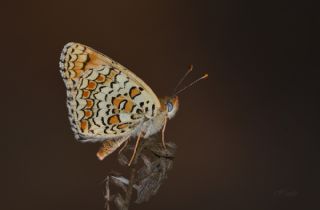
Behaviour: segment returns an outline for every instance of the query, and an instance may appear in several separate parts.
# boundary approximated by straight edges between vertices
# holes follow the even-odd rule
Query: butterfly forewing
[[[118,138],[132,135],[145,118],[153,118],[157,113],[160,107],[160,103],[158,99],[151,89],[138,77],[121,65],[104,55],[95,51],[87,46],[75,43],[68,43],[64,48],[61,55],[60,64],[61,73],[67,88],[67,103],[71,125],[77,139],[81,140],[94,141]]]

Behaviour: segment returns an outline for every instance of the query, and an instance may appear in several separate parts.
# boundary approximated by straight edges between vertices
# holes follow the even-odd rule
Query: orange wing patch
[[[87,87],[85,87],[89,90],[93,90],[97,87],[97,83],[94,81],[89,81]]]
[[[88,129],[88,121],[86,120],[81,120],[81,124],[80,127],[82,131],[83,132]]]
[[[119,110],[124,110],[124,112],[129,113],[131,113],[134,107],[134,104],[132,100],[126,97],[121,95],[121,96],[116,97],[112,99],[112,103],[116,109],[117,108]]]
[[[83,90],[82,95],[83,98],[88,98],[89,97],[91,92],[87,90]]]
[[[132,87],[129,92],[130,97],[133,99],[137,96],[141,94],[141,91],[136,87]]]
[[[92,108],[94,103],[92,99],[86,99],[86,104],[87,102],[86,107],[87,108],[89,109]]]
[[[85,72],[90,69],[94,69],[99,67],[103,65],[110,64],[121,67],[122,66],[116,63],[106,56],[94,50],[87,46],[72,42],[65,45],[60,58],[60,68],[61,74],[65,82],[66,86],[70,88],[74,88],[76,83],[77,83],[83,74]],[[116,71],[112,71],[109,77],[110,78],[109,82],[112,82],[113,78],[117,73]],[[105,82],[107,78],[103,78],[103,76],[99,76],[97,82],[101,83]],[[75,83],[66,82],[69,80],[73,80]]]
[[[112,68],[111,67],[109,74],[108,74],[106,79],[105,82],[106,83],[108,84],[109,83],[113,82],[116,75],[119,74],[117,71]]]
[[[129,125],[129,123],[124,123],[120,124],[116,127],[119,129],[124,129],[128,127]]]
[[[120,97],[113,98],[112,101],[113,105],[118,109],[120,109],[120,106],[121,102],[125,101],[127,99],[123,96],[118,96]]]
[[[90,140],[94,137],[99,136],[111,138],[129,134],[142,121],[144,116],[149,117],[153,117],[153,110],[158,108],[160,105],[157,98],[151,89],[139,78],[120,64],[114,61],[108,57],[84,45],[75,43],[67,43],[61,53],[60,62],[60,71],[67,88],[69,117],[75,135],[78,140]],[[142,106],[147,107],[149,112],[142,112]],[[156,104],[151,103],[143,105],[149,99]]]
[[[96,79],[95,81],[98,83],[101,83],[105,82],[106,78],[105,75],[101,74],[99,74],[99,75]]]
[[[129,113],[133,111],[132,110],[134,106],[133,102],[130,100],[129,99],[126,103],[124,108],[125,112]]]
[[[92,115],[92,111],[90,110],[84,110],[86,119],[90,118]]]
[[[117,124],[121,122],[118,114],[116,115],[114,115],[108,118],[108,124],[113,125],[113,124]]]

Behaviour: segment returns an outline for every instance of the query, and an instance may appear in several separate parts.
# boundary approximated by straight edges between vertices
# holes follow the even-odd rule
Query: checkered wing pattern
[[[69,117],[76,139],[84,141],[103,141],[109,139],[117,139],[131,136],[135,133],[144,120],[153,118],[159,111],[160,107],[160,103],[157,97],[150,87],[128,69],[104,55],[84,45],[76,43],[67,43],[63,49],[60,60],[60,71],[67,89],[67,105],[69,113]]]

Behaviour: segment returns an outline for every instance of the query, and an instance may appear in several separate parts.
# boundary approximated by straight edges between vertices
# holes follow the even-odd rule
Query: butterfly
[[[179,107],[178,93],[183,91],[187,87],[177,92],[172,96],[159,99],[150,87],[141,79],[125,67],[99,52],[89,47],[82,44],[70,42],[65,45],[60,56],[60,72],[65,84],[67,91],[67,100],[68,116],[76,139],[83,142],[102,142],[102,146],[97,153],[98,158],[102,160],[113,152],[131,137],[137,138],[135,150],[141,138],[146,138],[161,131],[162,133],[162,143],[165,148],[164,137],[164,132],[168,119],[174,117]],[[182,82],[185,77],[192,69],[190,69],[180,81],[178,85]],[[206,78],[207,74],[202,77],[189,85],[189,86],[201,79]]]

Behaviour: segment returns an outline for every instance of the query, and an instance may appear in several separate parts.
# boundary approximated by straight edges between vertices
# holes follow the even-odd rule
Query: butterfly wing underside
[[[60,60],[60,71],[67,89],[67,104],[70,122],[74,133],[77,140],[86,141],[101,141],[110,140],[108,146],[113,150],[120,145],[116,140],[124,139],[133,135],[139,131],[139,127],[146,118],[150,119],[157,115],[160,108],[160,103],[158,98],[148,85],[126,68],[108,57],[84,45],[76,43],[67,43],[63,49]]]

